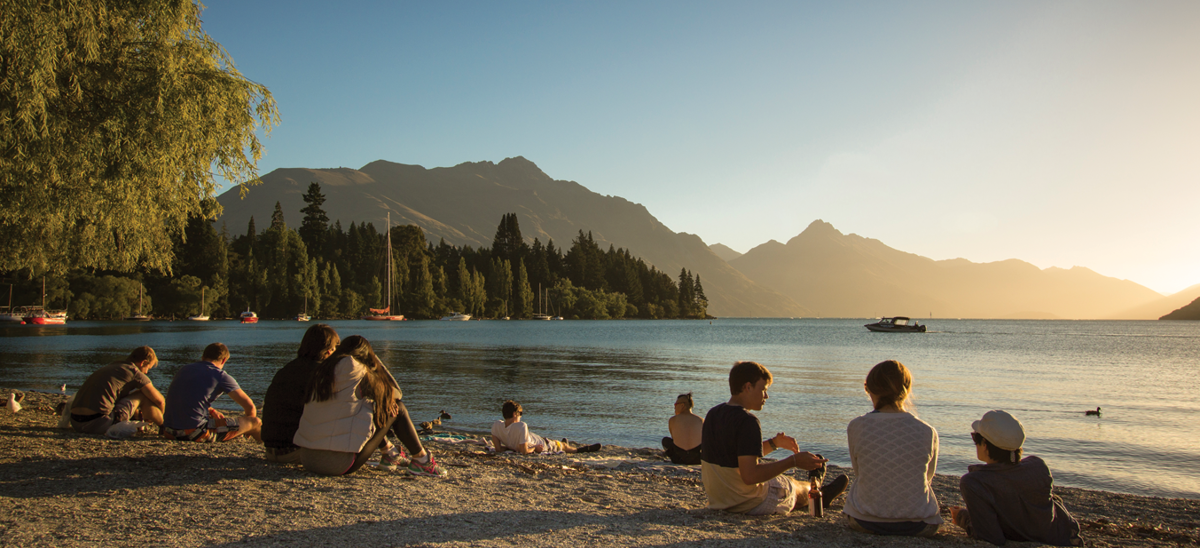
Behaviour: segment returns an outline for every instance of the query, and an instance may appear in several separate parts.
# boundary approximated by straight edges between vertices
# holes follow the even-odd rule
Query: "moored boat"
[[[443,321],[468,321],[473,317],[469,314],[464,314],[453,311],[451,315],[444,316],[440,319]]]
[[[897,316],[899,317],[885,317],[874,323],[864,325],[869,331],[876,332],[926,332],[926,326],[921,324],[916,320],[911,319],[907,317]]]
[[[386,282],[387,286],[386,291],[387,307],[380,309],[369,308],[370,314],[362,316],[361,319],[372,321],[404,321],[404,315],[391,313],[392,302],[393,271],[392,250],[390,228],[390,211],[387,218],[386,261]]]
[[[256,313],[247,309],[246,311],[240,314],[240,319],[241,323],[246,324],[257,324],[259,319]]]
[[[143,292],[144,286],[139,285],[139,309],[137,314],[129,316],[122,318],[127,321],[147,321],[151,320],[151,317],[142,313],[143,296]]]
[[[65,311],[49,311],[39,306],[30,306],[22,319],[26,324],[37,325],[64,325],[67,319],[67,315]]]
[[[189,316],[187,319],[191,321],[209,321],[210,317],[205,312],[205,295],[206,287],[202,287],[201,310],[200,315]]]
[[[67,313],[64,311],[50,311],[45,309],[46,287],[45,277],[43,277],[42,298],[42,306],[30,306],[26,307],[26,312],[22,319],[25,324],[38,325],[65,325],[67,318]]]

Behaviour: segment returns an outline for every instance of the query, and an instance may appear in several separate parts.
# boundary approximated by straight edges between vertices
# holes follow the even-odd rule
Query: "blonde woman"
[[[844,509],[850,528],[864,532],[886,535],[933,536],[942,522],[931,483],[936,471],[939,443],[938,434],[933,427],[916,417],[911,404],[912,374],[903,364],[890,359],[874,366],[868,375],[864,386],[874,410],[849,422],[847,430],[850,457],[855,473],[855,481],[848,493]]]

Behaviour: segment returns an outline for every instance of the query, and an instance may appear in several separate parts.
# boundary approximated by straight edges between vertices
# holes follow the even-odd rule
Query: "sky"
[[[744,252],[771,239],[786,243],[816,219],[905,251],[940,260],[961,257],[978,263],[1018,258],[1044,268],[1081,266],[1169,294],[1200,282],[1200,9],[1200,1],[820,2],[333,2],[211,0],[202,14],[203,29],[224,46],[243,75],[268,87],[279,104],[280,123],[266,139],[260,174],[284,167],[358,168],[378,159],[435,168],[523,155],[552,177],[642,204],[667,227]]]

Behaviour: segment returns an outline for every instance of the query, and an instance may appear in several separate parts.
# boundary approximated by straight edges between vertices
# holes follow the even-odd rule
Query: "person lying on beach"
[[[326,324],[315,324],[306,330],[295,358],[276,372],[266,392],[262,412],[262,438],[264,445],[264,459],[274,462],[296,464],[300,462],[300,447],[294,444],[293,440],[303,414],[309,380],[321,362],[333,354],[340,342],[340,338],[334,329]]]
[[[164,438],[183,441],[212,442],[226,442],[245,435],[261,442],[261,423],[254,403],[233,378],[223,369],[230,356],[228,348],[223,343],[212,343],[205,348],[200,361],[183,366],[176,374],[168,388],[163,421],[160,431]],[[228,394],[233,401],[242,407],[244,415],[240,417],[228,417],[209,406],[223,394]]]
[[[600,450],[601,443],[577,447],[565,440],[559,441],[544,438],[529,431],[527,424],[522,422],[523,409],[520,404],[512,400],[504,401],[502,408],[503,419],[494,422],[491,429],[493,444],[496,452],[501,452],[507,449],[523,454],[550,452],[581,453],[595,452]]]
[[[807,452],[801,452],[795,439],[782,433],[763,441],[759,419],[751,412],[761,410],[768,398],[767,390],[774,379],[767,368],[755,362],[744,361],[735,364],[729,374],[730,400],[714,407],[706,414],[702,430],[702,451],[701,474],[709,508],[753,515],[785,514],[808,506],[810,484],[796,481],[783,474],[790,468],[813,470],[822,466],[827,460]],[[843,475],[821,489],[824,507],[828,507],[832,500],[844,490],[848,479]],[[762,456],[779,448],[790,450],[792,455],[773,462],[760,462]]]
[[[78,432],[93,434],[104,434],[113,424],[137,418],[140,412],[141,419],[159,426],[163,424],[163,411],[165,403],[163,396],[153,385],[147,374],[159,363],[154,350],[148,346],[142,346],[133,350],[125,360],[111,363],[99,369],[89,376],[74,397],[72,406],[69,411],[71,428]]]
[[[668,425],[671,436],[662,438],[662,444],[665,454],[674,464],[701,464],[701,446],[703,419],[697,415],[693,413],[693,405],[692,392],[678,396],[674,404],[674,415],[668,420]]]
[[[387,470],[407,465],[407,472],[415,475],[434,476],[447,475],[422,445],[404,404],[400,387],[364,337],[355,335],[343,340],[334,353],[321,362],[309,381],[305,405],[293,442],[301,448],[300,461],[307,470],[322,475],[343,475],[352,473],[361,468],[379,447],[384,451],[379,467]],[[389,431],[394,433],[411,454],[411,460],[386,440]]]
[[[898,361],[888,360],[874,366],[866,377],[864,388],[873,405],[873,411],[853,419],[847,427],[848,448],[856,479],[847,496],[843,511],[849,527],[857,531],[883,535],[933,536],[943,521],[932,485],[938,460],[939,440],[936,429],[915,416],[911,402],[912,376],[908,368]]]
[[[1053,478],[1045,462],[1035,455],[1021,458],[1023,444],[1026,438],[1022,423],[1005,411],[993,410],[984,414],[982,419],[972,422],[972,437],[976,447],[976,457],[985,464],[968,466],[968,473],[960,478],[960,491],[967,508],[950,507],[952,521],[972,537],[1003,546],[1007,540],[1042,543],[1059,546],[1081,546],[1080,525],[1071,515],[1059,497],[1053,494]]]

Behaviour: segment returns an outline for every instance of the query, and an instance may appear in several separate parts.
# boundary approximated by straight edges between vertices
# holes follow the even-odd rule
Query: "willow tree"
[[[257,180],[256,165],[263,149],[256,133],[261,128],[268,132],[277,120],[276,103],[266,88],[240,75],[226,51],[200,28],[200,5],[189,0],[0,0],[0,271],[27,268],[42,272],[81,267],[126,271],[145,267],[169,272],[172,258],[171,236],[181,234],[189,217],[215,218],[220,210],[214,199],[218,177],[240,184],[242,193]]]

